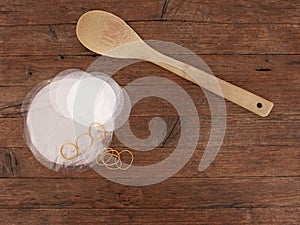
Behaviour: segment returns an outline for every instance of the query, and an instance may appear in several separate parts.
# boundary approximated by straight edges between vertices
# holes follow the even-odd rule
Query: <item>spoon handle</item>
[[[151,55],[151,59],[148,59],[149,61],[178,75],[185,79],[197,84],[211,92],[228,100],[256,114],[260,116],[265,117],[269,114],[273,107],[273,103],[272,102],[254,94],[237,86],[223,80],[194,67],[174,59],[163,54],[149,47],[147,51],[151,51]],[[146,54],[149,56],[150,54]]]

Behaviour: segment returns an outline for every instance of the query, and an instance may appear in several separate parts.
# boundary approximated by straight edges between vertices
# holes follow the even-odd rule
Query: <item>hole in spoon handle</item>
[[[272,109],[274,105],[272,102],[241,88],[232,84],[220,79],[218,79],[224,98],[260,116],[264,117],[268,116]]]

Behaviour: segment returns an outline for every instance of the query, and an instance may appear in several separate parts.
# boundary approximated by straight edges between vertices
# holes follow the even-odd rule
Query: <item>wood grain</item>
[[[269,146],[250,146],[246,148],[243,146],[232,146],[228,144],[223,145],[214,163],[204,172],[200,173],[197,169],[206,144],[205,141],[195,152],[188,164],[173,177],[179,178],[187,178],[191,177],[196,178],[206,177],[213,178],[222,178],[226,177],[230,178],[253,177],[298,177],[300,169],[298,160],[300,156],[296,146],[289,146],[285,147],[277,145]],[[82,173],[64,174],[51,171],[40,164],[34,157],[27,147],[17,148],[9,148],[0,148],[0,177],[5,178],[65,178],[82,179],[99,178],[99,175],[91,169]],[[168,157],[174,148],[157,148],[151,152],[143,153],[134,150],[135,160],[134,165],[142,166],[158,162]],[[284,154],[281,153],[284,148]],[[285,161],[289,161],[288,165]]]
[[[228,116],[228,120],[231,123],[227,123],[226,138],[224,144],[228,143],[235,146],[244,145],[254,145],[259,143],[259,145],[277,145],[281,146],[290,145],[294,145],[298,142],[297,138],[299,138],[299,132],[295,132],[299,126],[300,120],[284,119],[272,119],[268,118],[268,120],[258,119],[254,119],[250,120],[249,115],[243,114],[237,119],[235,115]],[[24,147],[26,146],[22,137],[23,131],[22,129],[23,123],[21,119],[0,119],[0,125],[2,133],[0,140],[0,147]],[[132,129],[134,133],[140,135],[139,137],[145,138],[149,135],[148,124],[150,120],[154,116],[147,116],[137,116],[130,119]],[[203,118],[200,122],[203,129],[200,137],[209,137],[210,122],[209,118]],[[180,135],[179,128],[171,139],[163,145],[166,147],[174,148],[176,145]],[[167,123],[171,127],[169,123],[173,123],[177,120],[177,116],[172,115],[168,116],[161,116]],[[184,116],[180,119],[184,120],[189,120],[189,116]],[[283,131],[285,139],[282,139],[282,135]],[[117,144],[117,142],[113,142],[113,144]]]
[[[245,0],[237,2],[233,0],[206,1],[198,0],[183,1],[179,0],[168,0],[164,11],[163,18],[167,20],[172,20],[193,21],[207,23],[222,23],[243,24],[247,23],[264,24],[264,23],[271,24],[283,23],[290,24],[294,23],[299,25],[300,19],[300,3],[297,1],[286,1],[282,0],[264,1],[257,0],[247,1]]]
[[[80,16],[82,14],[90,10],[97,9],[106,10],[115,13],[129,21],[140,20],[146,21],[149,20],[157,20],[161,19],[162,11],[162,1],[158,0],[145,1],[141,0],[135,0],[128,2],[129,1],[107,0],[97,1],[93,0],[77,1],[75,5],[73,0],[55,1],[42,1],[18,0],[16,1],[2,0],[0,10],[1,11],[0,18],[0,25],[5,26],[27,25],[50,24],[76,23]],[[135,10],[138,5],[139,10]]]
[[[300,54],[298,55],[199,55],[213,71],[214,75],[229,81],[248,88],[256,88],[258,84],[266,86],[272,83],[277,85],[282,84],[295,85],[292,87],[297,87],[299,83],[298,76],[298,70],[300,70]],[[59,55],[47,56],[43,55],[39,56],[8,56],[0,57],[0,86],[33,86],[47,79],[51,79],[64,70],[71,68],[78,68],[83,70],[87,69],[89,65],[99,58],[97,55],[83,55],[81,56],[67,55]],[[114,79],[122,86],[138,78],[151,75],[161,76],[172,80],[184,87],[189,85],[190,83],[165,70],[158,67],[152,64],[144,62],[140,62],[132,66],[128,66],[121,71],[114,75]],[[183,60],[188,60],[190,56],[184,56],[173,54],[168,54],[172,57]],[[103,64],[104,72],[107,67]]]
[[[266,98],[271,99],[277,104],[272,112],[273,115],[290,116],[295,119],[297,118],[299,102],[298,93],[299,89],[298,70],[300,67],[298,55],[294,56],[230,56],[223,55],[221,56],[203,56],[203,59],[210,65],[216,76],[249,90]],[[32,57],[12,57],[5,59],[6,64],[0,66],[1,69],[0,82],[6,86],[0,87],[0,117],[13,117],[20,116],[19,109],[24,98],[33,86],[45,80],[54,77],[57,73],[66,69],[75,67],[82,62],[80,69],[85,69],[89,63],[93,62],[94,58],[87,56],[69,56],[63,59],[58,59],[58,57],[43,57],[36,56]],[[193,100],[201,116],[207,116],[210,114],[209,109],[206,103],[205,97],[199,87],[188,82],[178,77],[173,74],[148,63],[142,63],[126,68],[117,73],[114,77],[120,85],[124,85],[136,79],[151,75],[157,75],[174,81],[185,89]],[[160,114],[175,114],[173,107],[162,101],[157,102],[157,98],[148,98],[140,102],[140,107],[136,107],[132,113],[136,115],[154,114],[160,108]],[[230,114],[240,113],[249,115],[246,111],[237,107],[233,104],[227,102],[227,113]],[[32,74],[28,74],[29,69]]]
[[[197,54],[300,54],[300,24],[211,24],[172,22],[162,21],[160,22],[130,22],[129,24],[144,40],[162,40],[177,43],[191,50]],[[18,26],[8,27],[0,27],[0,56],[15,55],[76,55],[91,54],[79,42],[76,37],[75,30],[75,24],[63,24],[59,25]]]
[[[88,0],[84,1],[78,1],[76,5],[71,0],[59,1],[49,1],[45,2],[41,1],[20,0],[16,1],[2,0],[0,20],[0,25],[10,26],[15,25],[59,24],[64,23],[75,23],[81,14],[90,10],[97,9],[106,10],[116,14],[128,21],[139,20],[161,20],[159,19],[174,21],[188,21],[208,23],[267,23],[271,24],[282,23],[290,24],[295,23],[299,23],[300,5],[298,1],[286,1],[282,0],[268,1],[261,1],[257,0],[251,1],[238,1],[240,2],[222,0],[217,2],[194,0],[185,1],[177,0],[168,0],[164,1],[156,0],[148,1],[136,0],[128,2],[126,1],[111,1],[107,0],[101,1]],[[135,10],[138,4],[140,10]],[[118,10],[124,8],[127,10]]]
[[[142,224],[281,224],[299,224],[300,212],[300,160],[299,142],[300,132],[299,72],[300,66],[300,8],[299,1],[270,0],[266,1],[251,1],[167,0],[139,1],[113,0],[59,1],[1,0],[0,7],[0,207],[0,224]],[[92,9],[107,10],[123,18],[145,39],[156,39],[174,42],[188,48],[203,58],[217,76],[269,99],[275,103],[275,107],[268,118],[259,118],[227,101],[227,129],[223,145],[216,159],[208,169],[200,173],[198,167],[209,137],[211,121],[208,103],[202,91],[196,86],[168,72],[148,63],[140,63],[121,70],[113,77],[123,86],[137,78],[153,75],[171,79],[184,88],[194,101],[199,115],[201,127],[197,149],[188,164],[170,179],[155,185],[143,187],[126,187],[106,180],[91,169],[78,174],[60,174],[43,167],[33,156],[23,140],[22,120],[20,110],[22,101],[30,89],[42,81],[53,78],[58,73],[69,68],[85,69],[96,59],[96,55],[82,47],[75,36],[75,23],[81,14]],[[168,102],[148,97],[137,104],[133,109],[130,121],[134,134],[143,139],[150,134],[148,127],[149,120],[156,116],[162,117],[168,126],[166,138],[158,148],[149,152],[135,152],[137,166],[158,162],[169,155],[177,144],[180,133],[177,111]],[[117,148],[123,148],[122,144],[114,137],[112,144]],[[171,52],[172,57],[182,57],[179,52]],[[182,119],[187,121],[191,115],[187,112]]]
[[[280,225],[285,224],[298,225],[297,221],[294,219],[300,216],[298,207],[273,207],[271,208],[234,208],[226,209],[222,208],[214,209],[190,209],[186,210],[176,209],[94,209],[26,209],[19,210],[17,209],[6,209],[0,211],[0,216],[5,219],[6,223],[10,224],[17,223],[46,224],[82,224],[82,220],[87,224],[97,224],[101,223],[108,224],[119,224],[118,220],[128,224],[145,224],[149,225],[158,224],[165,224],[170,225],[177,224],[194,225],[207,224],[207,220],[212,224],[259,224],[266,225],[273,224]]]
[[[163,182],[158,185],[139,187],[130,187],[113,183],[100,177],[96,179],[35,179],[28,181],[28,179],[0,179],[0,187],[2,191],[0,198],[0,208],[9,209],[23,208],[28,209],[66,208],[79,209],[85,208],[112,209],[138,208],[153,209],[157,208],[166,209],[232,208],[267,207],[287,207],[291,206],[296,207],[300,207],[299,184],[300,180],[299,177],[255,178],[170,178],[167,182]]]

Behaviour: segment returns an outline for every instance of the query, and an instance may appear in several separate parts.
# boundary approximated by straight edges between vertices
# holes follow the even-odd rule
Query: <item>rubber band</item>
[[[96,161],[97,165],[101,166],[105,165],[107,167],[111,165],[115,165],[119,160],[120,162],[120,157],[119,152],[118,152],[115,150],[111,148],[106,148],[103,152],[99,152],[96,157]],[[110,164],[105,163],[108,162],[109,162],[112,157],[117,158],[118,160],[117,162]],[[108,153],[110,153],[110,157],[106,160],[104,160],[104,156]],[[101,156],[101,161],[102,163],[99,162],[99,156]]]
[[[88,129],[88,132],[91,138],[94,140],[98,139],[97,137],[93,137],[93,136],[91,132],[92,127],[95,125],[99,126],[103,132],[103,133],[99,139],[100,143],[106,136],[106,130],[104,126],[105,125],[101,125],[103,124],[97,122],[93,122],[92,125],[91,123]]]
[[[78,155],[78,148],[75,144],[71,143],[67,143],[63,144],[60,148],[60,153],[62,158],[69,161],[72,160],[74,160]],[[69,158],[67,156],[66,158],[63,152],[63,148],[67,145],[70,145],[74,147],[75,149],[75,154],[74,156]]]
[[[76,144],[75,144],[79,150],[83,151],[87,149],[93,145],[93,139],[89,133],[82,133],[84,134],[79,134],[81,135],[77,136],[76,140]],[[78,144],[80,138],[84,136],[88,136],[90,138],[90,142],[89,145],[84,148],[80,148]]]
[[[104,160],[104,158],[106,154],[102,154],[101,157],[101,159],[105,166],[108,167],[115,165],[121,160],[120,155],[121,154],[117,151],[111,148],[107,149],[106,149],[104,153],[109,153],[111,155],[109,159],[108,160]],[[113,163],[107,163],[112,157],[117,158],[117,161]]]
[[[99,152],[96,156],[96,164],[99,166],[103,166],[104,164],[99,162],[99,157],[102,153],[103,155],[103,152]]]
[[[96,161],[97,165],[102,166],[104,165],[107,168],[111,170],[118,170],[118,169],[122,170],[126,170],[130,168],[134,160],[134,158],[133,153],[129,150],[126,149],[119,152],[116,150],[112,148],[106,148],[104,151],[99,153],[96,157]],[[122,167],[123,163],[121,157],[122,154],[126,152],[131,156],[131,160],[129,164],[124,168]],[[112,158],[113,157],[117,159],[117,161],[112,163],[108,163]],[[110,154],[109,158],[107,159],[105,159],[106,154]],[[101,160],[102,163],[99,162],[99,158],[100,156]],[[115,167],[112,166],[117,166]]]
[[[103,154],[103,152],[99,152],[96,156],[96,164],[99,166],[103,166],[104,164],[99,162],[99,158],[100,154]]]
[[[110,166],[106,165],[106,168],[110,170],[119,170],[120,168],[121,165],[122,167],[122,163],[120,160],[116,163],[120,163],[120,166],[117,165],[119,164],[114,164],[116,165],[114,168],[114,165]]]
[[[127,150],[123,150],[119,153],[121,158],[122,153],[125,152],[129,153],[130,156],[131,154],[131,160],[127,167],[123,168],[122,169],[122,165],[119,169],[124,170],[126,170],[130,168],[133,162],[134,158],[133,153],[131,151]]]
[[[105,149],[104,152],[112,154],[111,155],[111,157],[107,160],[108,162],[111,158],[112,157],[119,158],[120,160],[120,156],[119,152],[116,151],[118,150],[113,149],[109,147]],[[115,155],[114,152],[118,153]],[[118,157],[116,157],[117,154]],[[111,152],[113,153],[110,153]]]
[[[117,155],[118,161],[117,161],[114,163],[110,165],[108,163],[106,166],[108,169],[115,170],[119,169],[122,165],[121,156],[120,158],[120,153],[116,150],[112,148],[108,148],[106,149],[113,152],[117,152],[118,153]],[[115,154],[110,154],[113,156],[111,157],[115,157],[116,159],[116,155]],[[112,166],[116,165],[116,167],[112,167]]]
[[[114,157],[118,159],[115,163],[109,164],[104,165],[107,166],[105,167],[111,170],[118,170],[122,165],[122,163],[120,155],[118,151],[114,149],[111,148],[109,149],[114,151],[112,152],[116,152],[119,154],[115,155],[114,153],[109,153],[113,156],[111,157]],[[109,159],[111,159],[110,157]]]

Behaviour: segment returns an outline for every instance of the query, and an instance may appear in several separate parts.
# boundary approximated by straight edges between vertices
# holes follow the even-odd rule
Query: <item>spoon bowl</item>
[[[78,38],[83,45],[87,48],[101,55],[105,55],[114,49],[125,45],[129,43],[138,42],[144,42],[133,29],[125,23],[122,19],[115,15],[108,12],[103,11],[99,10],[94,10],[86,13],[82,15],[78,21],[76,29],[76,33]]]

